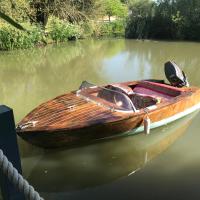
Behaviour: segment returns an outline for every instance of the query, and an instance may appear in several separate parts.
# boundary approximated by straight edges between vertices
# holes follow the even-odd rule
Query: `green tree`
[[[127,6],[124,4],[119,0],[104,0],[105,13],[109,18],[109,22],[111,17],[112,16],[121,17],[125,17],[128,13]]]
[[[151,38],[166,39],[174,39],[176,38],[175,28],[172,18],[172,17],[175,13],[173,6],[174,6],[173,1],[169,0],[159,0],[156,5],[155,8],[155,14],[152,20],[151,26],[150,29],[151,34]]]
[[[193,40],[200,40],[200,20],[199,22],[200,16],[200,1],[198,0],[189,0],[191,1],[183,0],[176,0],[176,9],[179,13],[179,15],[181,19],[178,24],[180,28],[181,34],[185,37],[182,39]]]
[[[53,15],[65,21],[68,21],[72,23],[77,22],[75,23],[82,21],[87,21],[91,19],[94,19],[100,13],[102,13],[103,9],[103,3],[101,3],[105,0],[78,0],[80,1],[72,0],[67,0],[69,1],[63,0],[30,0],[30,4],[32,9],[33,17],[31,18],[35,19],[32,21],[35,21],[40,24],[44,27],[46,26],[49,16]]]
[[[5,14],[9,16],[14,19],[17,19],[18,21],[22,21],[27,19],[28,17],[27,15],[29,7],[29,1],[27,0],[0,0],[0,11]]]
[[[145,38],[168,39],[175,39],[196,40],[200,40],[200,1],[198,0],[159,0],[155,1],[145,0],[129,0],[129,6],[132,13],[129,17],[128,24],[126,32],[128,37],[139,38]]]
[[[14,20],[12,18],[0,11],[0,18],[6,21],[7,22],[11,25],[20,30],[25,31],[26,31],[26,29]]]
[[[129,1],[129,8],[130,12],[129,17],[127,24],[126,31],[126,37],[131,38],[137,38],[141,39],[144,38],[148,38],[150,35],[150,26],[152,19],[154,15],[154,11],[155,3],[150,0],[133,0]]]
[[[27,2],[24,0],[19,1],[18,5],[17,2],[10,0],[0,0],[0,19],[8,23],[14,27],[20,30],[25,31],[27,30],[19,23],[22,22],[25,18],[26,20],[27,15],[26,15],[25,11],[27,8]]]

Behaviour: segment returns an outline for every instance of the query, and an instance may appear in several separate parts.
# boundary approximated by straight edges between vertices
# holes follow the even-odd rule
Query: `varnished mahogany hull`
[[[77,102],[81,102],[80,109],[78,109],[71,114],[69,114],[63,118],[63,114],[59,117],[56,116],[55,120],[58,120],[58,122],[45,121],[46,123],[34,128],[21,131],[17,131],[22,138],[31,143],[38,146],[47,148],[60,147],[70,145],[80,144],[94,142],[92,141],[113,137],[117,137],[124,135],[134,134],[142,130],[145,115],[146,117],[146,112],[143,108],[139,112],[133,113],[124,113],[112,112],[91,103],[82,100],[73,93],[69,93],[67,97],[68,98],[76,99]],[[184,116],[198,109],[200,101],[200,89],[193,87],[180,89],[183,93],[183,94],[171,100],[158,105],[156,109],[148,111],[148,116],[151,120],[152,128],[154,128],[175,120]],[[22,120],[21,125],[31,119],[39,119],[40,116],[34,118],[35,110],[34,110]],[[49,112],[56,109],[56,106],[59,107],[56,103],[53,109],[49,109],[48,106],[52,105],[52,100],[44,104],[47,110],[40,113],[45,116],[45,112]],[[66,97],[63,95],[53,100],[60,103],[60,99]],[[35,111],[43,109],[44,105],[37,107]],[[56,123],[59,125],[60,126],[55,126]],[[96,108],[100,110],[95,111]],[[64,124],[68,121],[68,124]]]
[[[102,142],[97,145],[91,145],[80,148],[76,148],[68,150],[49,151],[40,151],[33,153],[33,148],[27,149],[21,153],[26,155],[28,152],[28,158],[23,160],[24,174],[29,177],[29,181],[34,185],[37,185],[37,189],[41,192],[67,192],[75,190],[80,190],[93,187],[118,180],[131,174],[134,172],[138,171],[146,165],[148,161],[152,160],[164,151],[186,132],[185,131],[191,123],[191,119],[195,115],[191,115],[170,125],[169,125],[167,129],[160,129],[156,132],[152,130],[152,134],[146,137],[142,133],[130,139],[125,138],[122,140],[118,140],[107,142]],[[30,154],[32,154],[32,159],[37,159],[39,164],[35,167],[30,162]],[[43,172],[47,169],[51,174],[51,179]],[[85,167],[86,160],[89,167],[90,168]],[[39,183],[37,177],[41,177]],[[55,163],[52,165],[48,164],[50,163]],[[112,163],[112,165],[108,165],[108,163]],[[89,172],[90,176],[87,176]]]

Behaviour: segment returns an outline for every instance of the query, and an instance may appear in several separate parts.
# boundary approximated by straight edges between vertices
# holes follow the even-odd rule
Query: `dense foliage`
[[[110,21],[110,17],[113,16],[123,17],[127,16],[127,12],[128,10],[126,5],[121,3],[121,1],[119,0],[104,0],[103,4],[104,2],[104,5],[103,6],[105,10],[104,12],[106,16],[107,15],[109,17],[109,21]]]
[[[41,0],[0,0],[0,49],[6,50],[20,48],[28,48],[37,45],[45,44],[51,42],[63,42],[68,40],[88,37],[115,36],[125,36],[125,19],[128,13],[128,8],[126,4],[119,0]],[[109,20],[114,15],[115,21]]]
[[[38,45],[43,42],[43,37],[39,29],[36,28],[36,27],[29,32],[21,31],[11,26],[7,25],[4,25],[0,30],[0,49],[3,50],[8,50],[26,48],[30,48],[36,46],[34,45]]]
[[[124,36],[128,38],[147,39],[170,39],[193,40],[200,40],[200,0],[66,0],[0,0],[0,49],[7,50],[5,49],[28,48],[37,45],[42,45],[51,42],[62,42],[73,39],[91,37],[118,37]]]
[[[116,21],[104,23],[102,23],[100,32],[101,36],[112,37],[114,36],[115,37],[125,36],[125,22],[122,20],[116,20]]]
[[[126,30],[126,36],[130,38],[146,38],[169,39],[194,40],[200,40],[200,0],[159,0],[155,1],[147,0],[131,0],[130,3],[130,7],[131,13],[129,17],[128,24]]]

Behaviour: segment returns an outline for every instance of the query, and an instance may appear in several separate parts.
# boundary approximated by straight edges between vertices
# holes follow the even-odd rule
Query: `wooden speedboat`
[[[80,147],[80,148],[52,150],[45,150],[45,151],[37,149],[39,151],[33,153],[34,148],[29,146],[29,149],[22,149],[21,154],[23,165],[23,173],[33,185],[37,185],[37,191],[50,194],[55,193],[65,193],[68,195],[70,191],[81,190],[99,186],[124,178],[130,175],[133,175],[143,168],[147,163],[155,158],[167,149],[184,134],[186,130],[191,123],[196,113],[195,113],[176,121],[170,124],[167,128],[159,128],[156,130],[152,130],[151,134],[147,137],[143,134],[138,134],[131,138],[124,138],[120,140],[114,140]],[[32,162],[39,164],[33,166]],[[62,196],[62,199],[69,199],[66,197]],[[29,156],[23,158],[24,154]],[[38,183],[38,177],[40,177],[40,181]],[[48,173],[44,173],[44,171],[48,171]]]
[[[162,81],[136,81],[114,84],[110,84],[103,87],[99,87],[89,83],[83,82],[79,90],[56,97],[56,98],[42,104],[29,113],[18,125],[16,130],[19,136],[31,143],[43,147],[59,147],[72,144],[83,143],[106,138],[110,138],[125,135],[129,135],[144,131],[147,127],[154,128],[167,124],[195,111],[200,108],[200,89],[196,87],[187,87],[187,82],[185,76],[174,63],[168,62],[165,66],[165,73],[171,85],[167,84]],[[145,123],[147,118],[148,123]]]

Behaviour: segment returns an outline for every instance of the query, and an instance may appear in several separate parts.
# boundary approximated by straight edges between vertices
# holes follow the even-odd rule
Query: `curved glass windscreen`
[[[96,103],[101,106],[107,107],[114,110],[119,111],[135,111],[134,105],[133,104],[129,97],[124,94],[120,92],[103,87],[100,87],[93,84],[89,83],[86,81],[84,81],[79,88],[79,91],[77,91],[77,95],[87,100],[87,101],[91,101]]]

